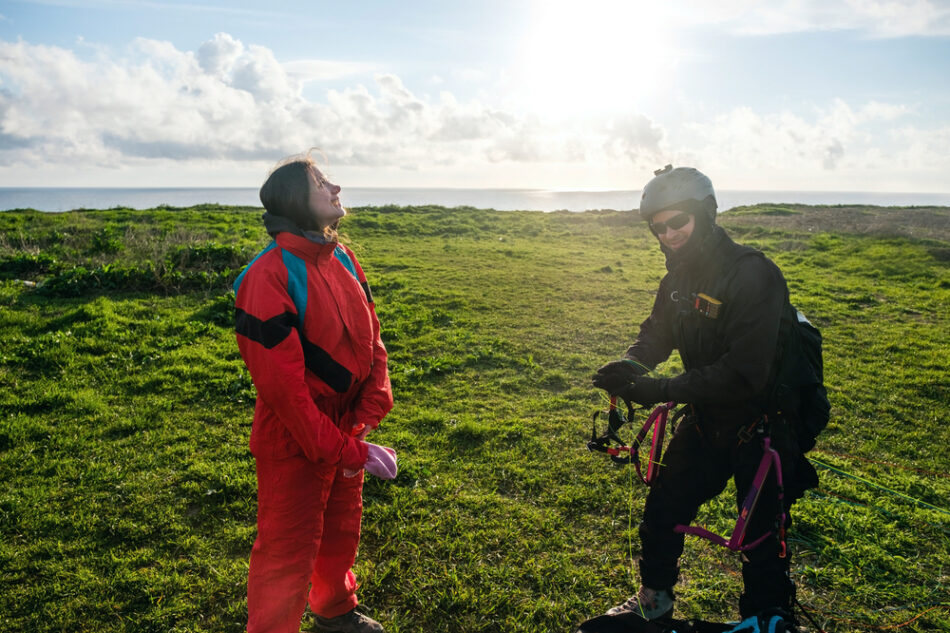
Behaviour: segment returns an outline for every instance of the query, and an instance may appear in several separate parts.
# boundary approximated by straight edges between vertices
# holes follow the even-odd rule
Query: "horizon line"
[[[491,191],[518,192],[537,192],[563,194],[577,193],[581,194],[602,193],[628,193],[642,191],[642,188],[626,189],[592,188],[587,189],[581,188],[575,189],[528,187],[454,187],[436,186],[398,187],[376,186],[350,186],[342,189],[347,190],[414,191]],[[87,190],[127,191],[142,190],[154,190],[158,191],[169,190],[257,190],[258,186],[129,186],[125,187],[105,186],[34,186],[0,185],[0,190],[43,190],[54,191]],[[804,193],[869,194],[950,195],[950,191],[870,190],[824,189],[717,189],[718,193],[732,192],[755,193]]]

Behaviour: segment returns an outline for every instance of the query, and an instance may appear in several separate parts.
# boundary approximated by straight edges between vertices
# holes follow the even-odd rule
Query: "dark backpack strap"
[[[710,286],[708,291],[693,299],[694,303],[694,308],[702,312],[714,309],[717,317],[719,306],[715,305],[710,306],[709,300],[712,299],[720,304],[727,288],[736,273],[739,262],[748,256],[765,258],[764,253],[751,247],[736,244],[736,251],[733,256],[722,263],[715,274],[715,283]]]

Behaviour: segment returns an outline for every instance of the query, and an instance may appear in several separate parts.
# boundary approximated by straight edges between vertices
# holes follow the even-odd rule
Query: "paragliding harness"
[[[699,536],[734,551],[741,552],[753,549],[772,535],[773,531],[768,531],[750,543],[744,542],[747,525],[756,507],[770,470],[774,469],[776,479],[778,508],[776,528],[779,545],[779,556],[784,559],[787,555],[785,527],[786,517],[781,460],[778,451],[772,448],[769,433],[767,415],[764,415],[740,433],[740,441],[750,441],[755,437],[761,438],[763,454],[752,482],[740,509],[736,524],[728,540],[702,527],[677,525],[673,530],[678,533]]]
[[[587,446],[590,451],[607,453],[615,463],[623,465],[633,463],[640,478],[649,487],[655,482],[662,464],[661,459],[669,414],[677,405],[672,402],[662,403],[653,409],[632,444],[628,447],[619,435],[619,429],[634,417],[634,408],[626,401],[627,416],[617,407],[617,397],[611,397],[609,410],[594,412],[592,419],[592,434]],[[742,552],[755,548],[773,534],[771,530],[750,543],[744,543],[746,529],[757,504],[770,470],[774,469],[778,493],[777,533],[780,549],[780,558],[786,556],[784,491],[780,455],[772,446],[767,415],[763,415],[740,433],[740,441],[750,441],[756,438],[762,439],[763,454],[749,490],[741,506],[735,527],[728,539],[699,526],[675,525],[674,532],[698,536],[736,552]],[[652,428],[652,441],[645,475],[643,475],[639,450]],[[674,413],[671,423],[673,433],[678,422],[690,409],[689,405],[685,405]],[[606,416],[608,421],[605,433],[598,436],[596,425],[597,417]]]
[[[625,402],[627,409],[626,417],[617,406],[617,396],[611,396],[608,411],[596,411],[592,417],[592,434],[587,446],[590,451],[604,452],[610,455],[612,461],[619,464],[633,463],[640,479],[648,486],[652,484],[656,477],[660,466],[669,413],[675,408],[675,403],[669,402],[657,406],[647,418],[631,446],[627,446],[618,434],[620,428],[634,417],[634,410],[630,402]],[[653,430],[647,466],[646,475],[643,474],[639,450],[651,429]],[[677,423],[688,411],[688,407],[684,406],[674,413],[673,418],[669,421],[671,434],[675,432]],[[598,437],[596,423],[598,417],[607,417],[607,425],[605,433]]]

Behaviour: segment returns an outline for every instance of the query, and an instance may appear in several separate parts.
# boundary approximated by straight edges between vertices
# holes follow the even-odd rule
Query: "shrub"
[[[77,297],[93,292],[106,290],[119,291],[137,291],[154,289],[159,284],[157,274],[151,266],[139,267],[125,267],[114,265],[106,265],[92,269],[78,266],[52,276],[38,288],[43,295],[62,297]]]
[[[92,241],[89,251],[92,254],[112,254],[120,252],[124,248],[124,244],[117,231],[113,226],[106,226],[99,231],[93,234]]]
[[[165,260],[168,268],[182,270],[204,269],[217,271],[240,267],[248,261],[250,255],[244,249],[230,245],[221,244],[217,242],[205,242],[207,243],[187,245],[177,247],[167,254]]]
[[[29,254],[19,254],[0,260],[0,278],[6,279],[19,278],[33,278],[40,274],[46,273],[55,269],[57,265],[56,260],[48,255],[44,254],[35,255]]]

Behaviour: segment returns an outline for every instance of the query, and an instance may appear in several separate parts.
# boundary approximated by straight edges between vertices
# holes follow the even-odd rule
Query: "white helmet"
[[[709,178],[693,167],[682,167],[674,168],[668,164],[662,169],[654,171],[655,177],[643,188],[639,210],[641,218],[648,221],[656,214],[667,209],[676,209],[695,214],[705,212],[713,224],[716,220],[717,204],[713,187]]]

